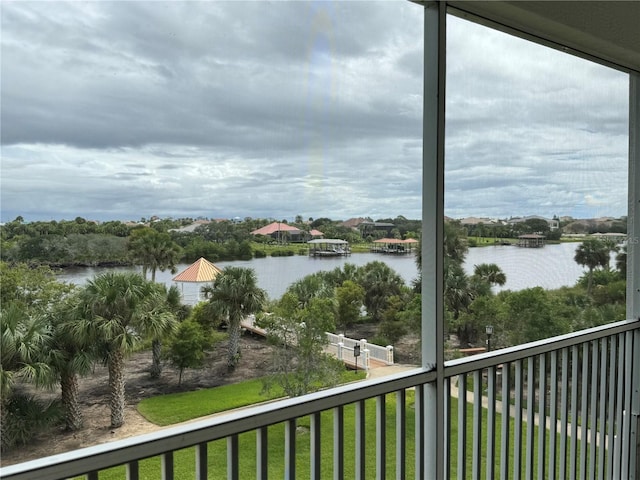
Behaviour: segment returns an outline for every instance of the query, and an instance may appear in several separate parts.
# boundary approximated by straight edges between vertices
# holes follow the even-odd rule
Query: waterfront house
[[[300,242],[304,240],[305,236],[305,232],[296,227],[287,224],[282,222],[273,222],[258,229],[252,231],[251,234],[256,235],[270,236],[275,241],[279,243],[294,242]]]
[[[395,478],[406,478],[407,458],[412,460],[416,478],[429,480],[451,478],[454,468],[458,478],[535,478],[593,478],[640,480],[640,245],[640,153],[640,1],[617,2],[455,1],[416,2],[416,15],[424,15],[424,72],[422,292],[422,367],[413,371],[275,402],[145,435],[4,468],[0,474],[5,480],[66,478],[81,475],[97,480],[98,471],[125,464],[128,478],[138,478],[140,460],[156,456],[164,479],[174,478],[174,451],[189,448],[192,454],[193,477],[204,480],[209,474],[209,444],[216,439],[226,442],[227,456],[215,469],[225,468],[227,479],[239,479],[239,456],[255,456],[255,478],[266,479],[270,462],[284,462],[286,478],[296,478],[298,425],[304,420],[311,479],[320,479],[321,466],[331,470],[333,478],[344,478],[345,459],[355,458],[355,479],[386,478],[388,462],[394,461]],[[597,62],[629,75],[629,183],[615,186],[628,191],[628,241],[627,272],[627,320],[519,346],[450,361],[444,361],[443,254],[446,67],[447,61],[446,15],[453,15]],[[278,434],[284,436],[284,452],[276,458],[269,457],[270,425],[281,425]],[[347,406],[355,417],[354,442],[345,442],[345,418]],[[511,398],[510,415],[498,416],[498,397]],[[534,424],[538,418],[546,419],[550,435],[535,435]],[[321,451],[321,434],[332,436],[332,452]],[[367,407],[375,410],[376,425],[364,424]],[[394,418],[387,410],[387,397],[395,398]],[[367,467],[366,454],[375,457],[375,468]],[[387,424],[396,425],[391,439],[387,436]],[[252,435],[252,442],[240,442],[240,435]],[[409,407],[405,400],[410,393],[413,399]],[[467,400],[471,402],[472,415],[468,415]],[[414,440],[409,452],[407,438]]]

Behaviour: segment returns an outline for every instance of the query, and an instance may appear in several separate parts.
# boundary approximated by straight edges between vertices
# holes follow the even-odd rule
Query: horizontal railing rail
[[[445,362],[445,417],[447,437],[444,447],[446,478],[470,478],[627,479],[630,456],[635,454],[630,444],[632,377],[640,374],[638,365],[633,365],[632,351],[640,348],[633,333],[640,328],[640,320],[627,320],[471,357]]]
[[[603,325],[537,341],[505,348],[467,357],[451,360],[445,362],[445,376],[452,376],[498,365],[502,363],[514,361],[525,357],[537,355],[572,346],[611,335],[622,333],[640,328],[640,319],[631,319]]]
[[[631,393],[626,385],[632,372],[631,353],[635,347],[632,333],[640,327],[640,321],[624,321],[588,330],[444,363],[445,437],[440,447],[445,460],[447,478],[520,478],[521,473],[528,478],[536,472],[540,478],[579,478],[576,473],[598,472],[602,478],[624,478],[624,459],[630,455],[629,410]],[[424,418],[430,407],[426,405],[424,387],[436,380],[437,371],[415,369],[401,374],[344,385],[328,390],[254,406],[144,435],[86,448],[0,469],[2,479],[55,480],[83,475],[96,480],[99,472],[115,466],[126,465],[128,478],[139,478],[139,466],[145,458],[160,458],[163,479],[174,478],[174,451],[194,448],[196,478],[209,478],[208,448],[213,441],[226,440],[226,478],[240,478],[240,434],[255,432],[255,478],[267,478],[269,463],[284,463],[284,478],[295,478],[297,422],[303,418],[310,418],[309,446],[310,478],[321,478],[321,468],[331,468],[334,478],[344,478],[345,458],[354,462],[355,478],[387,478],[389,468],[394,468],[397,478],[406,478],[407,462],[415,461],[415,477],[420,478],[423,472]],[[327,467],[320,445],[320,413],[332,415],[332,464]],[[271,426],[284,423],[284,459],[271,459],[267,444],[273,441]],[[355,439],[345,440],[345,419],[346,406],[355,408]],[[365,428],[365,401],[374,402],[375,426]],[[369,448],[374,448],[375,474],[367,470],[365,459],[373,456]],[[386,450],[390,439],[396,455]],[[391,440],[385,432],[390,426],[394,434]],[[345,452],[347,443],[355,452]],[[393,410],[396,422],[388,418]],[[414,424],[408,416],[412,409]]]

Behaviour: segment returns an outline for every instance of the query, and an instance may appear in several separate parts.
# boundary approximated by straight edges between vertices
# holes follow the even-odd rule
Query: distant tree
[[[180,260],[182,253],[181,249],[171,238],[167,233],[162,233],[147,227],[132,230],[130,234],[128,248],[134,263],[142,266],[143,275],[146,279],[147,272],[151,271],[151,281],[155,282],[156,272],[158,270],[163,271],[168,269],[174,274],[176,270],[176,265]]]
[[[316,273],[308,275],[299,280],[296,281],[287,288],[287,292],[291,293],[297,298],[299,306],[303,308],[309,304],[313,298],[322,297],[327,297],[333,294],[333,286],[329,286],[325,275],[321,272],[316,272]]]
[[[466,311],[461,314],[458,321],[459,325],[464,325],[464,330],[466,334],[466,342],[469,344],[477,344],[480,337],[484,335],[485,328],[488,324],[494,326],[494,333],[493,344],[496,346],[505,341],[504,335],[505,333],[504,329],[500,327],[500,323],[499,315],[501,302],[494,296],[479,296],[473,300]]]
[[[478,280],[481,284],[485,284],[489,289],[483,290],[484,293],[490,293],[490,288],[494,285],[503,286],[506,282],[506,276],[499,266],[494,263],[489,264],[483,263],[484,264],[475,265],[474,268],[473,280]]]
[[[469,279],[461,265],[456,262],[445,262],[445,277],[444,282],[445,290],[444,295],[445,305],[453,314],[453,318],[457,319],[462,311],[466,309],[471,303],[473,299],[473,295],[469,283]]]
[[[612,245],[607,242],[594,238],[589,238],[584,240],[581,245],[577,247],[574,259],[580,265],[588,268],[588,279],[587,294],[591,294],[593,279],[593,272],[597,267],[608,268],[610,259],[610,253],[612,249]]]
[[[24,263],[20,263],[11,265],[5,262],[0,262],[0,305],[4,310],[9,304],[17,303],[29,311],[45,312],[49,307],[57,302],[71,287],[58,281],[50,268],[45,266],[33,268]]]
[[[404,283],[404,280],[396,272],[383,262],[375,261],[367,264],[359,268],[357,281],[365,291],[364,304],[368,314],[374,322],[378,322],[381,318],[382,313],[386,306],[389,297],[399,294]]]
[[[337,327],[341,329],[345,333],[349,325],[358,321],[365,294],[364,289],[356,283],[350,280],[346,280],[340,287],[336,288],[335,294],[336,306],[336,321]]]
[[[567,333],[569,329],[560,316],[554,314],[554,308],[548,292],[540,287],[535,287],[514,292],[510,292],[505,298],[506,306],[506,315],[505,328],[509,328],[511,344],[518,344],[529,342]]]
[[[340,372],[344,368],[339,361],[330,357],[323,351],[328,341],[325,332],[334,330],[335,326],[330,298],[313,298],[305,308],[300,308],[297,300],[293,294],[286,292],[276,306],[274,314],[261,318],[260,323],[267,331],[269,341],[277,346],[274,350],[273,374],[264,380],[264,389],[269,390],[273,384],[280,385],[288,396],[298,396],[321,388],[335,385],[338,381]]]
[[[453,261],[445,261],[444,296],[445,308],[451,313],[452,318],[450,327],[456,328],[459,339],[461,343],[466,344],[471,340],[468,326],[465,322],[459,321],[460,314],[466,311],[474,298],[469,279],[461,265],[457,262]]]
[[[465,236],[466,234],[464,229],[460,226],[459,222],[450,221],[444,223],[444,253],[446,257],[456,262],[463,262],[466,256],[468,249]]]
[[[169,344],[169,349],[168,356],[170,361],[175,367],[179,369],[179,378],[178,383],[180,386],[182,380],[183,372],[186,368],[198,368],[203,365],[204,355],[204,350],[208,345],[208,339],[203,330],[200,324],[192,320],[188,320],[181,323]]]
[[[524,221],[526,233],[533,233],[545,235],[550,231],[550,227],[547,221],[543,219],[535,218],[531,218]]]
[[[395,343],[408,332],[410,327],[414,322],[408,319],[405,311],[411,298],[419,296],[415,295],[400,294],[390,297],[387,304],[387,307],[382,314],[382,318],[378,328],[375,343],[380,342],[386,345]]]

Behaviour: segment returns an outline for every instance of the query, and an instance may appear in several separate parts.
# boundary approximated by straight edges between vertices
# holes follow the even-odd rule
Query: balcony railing
[[[446,478],[628,478],[629,457],[637,454],[631,440],[631,380],[638,372],[632,356],[640,321],[629,320],[445,363],[444,374],[445,436],[437,447],[444,458]],[[425,386],[436,379],[436,372],[418,369],[398,375],[341,386],[330,390],[256,406],[161,431],[3,468],[0,475],[4,479],[59,479],[81,476],[96,480],[104,470],[121,465],[121,470],[106,478],[145,478],[149,461],[154,465],[153,478],[297,478],[398,478],[424,478],[425,418],[433,409],[425,403]]]

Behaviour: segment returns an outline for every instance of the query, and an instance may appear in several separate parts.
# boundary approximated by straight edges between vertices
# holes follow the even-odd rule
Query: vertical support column
[[[627,231],[628,235],[627,248],[627,318],[640,319],[640,73],[631,73],[630,78],[629,109],[629,152],[628,221]],[[631,397],[631,419],[629,467],[630,480],[640,480],[640,348],[640,333],[637,329],[633,334],[631,364],[626,366],[626,375]]]
[[[444,418],[443,285],[444,171],[445,107],[446,57],[446,12],[447,2],[426,3],[424,10],[424,81],[422,215],[423,224],[422,231],[422,367],[437,372],[437,382],[425,386],[424,411],[424,435],[423,453],[425,461],[425,479],[443,478],[444,457],[442,446],[444,439]]]

